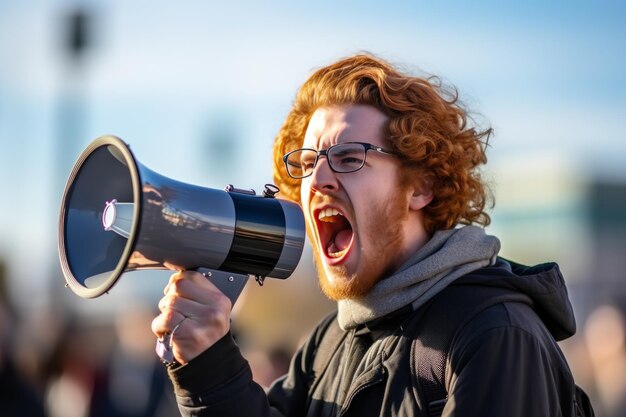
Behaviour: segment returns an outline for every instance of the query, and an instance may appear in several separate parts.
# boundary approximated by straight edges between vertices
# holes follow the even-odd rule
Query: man
[[[372,55],[356,55],[317,70],[300,89],[292,109],[275,142],[275,179],[284,195],[302,205],[323,293],[337,302],[338,312],[321,323],[294,357],[288,374],[266,392],[252,381],[250,368],[230,335],[230,301],[200,274],[187,271],[172,276],[159,306],[162,313],[153,321],[153,331],[160,337],[173,331],[173,352],[177,363],[169,369],[182,415],[283,416],[401,416],[432,415],[435,402],[444,416],[573,416],[575,386],[569,368],[554,339],[574,334],[574,319],[560,273],[554,264],[527,269],[498,258],[499,241],[479,227],[489,225],[487,189],[477,169],[486,162],[485,149],[491,131],[473,128],[454,94],[447,93],[436,80],[409,76]],[[430,403],[417,368],[425,367],[435,376],[435,366],[424,358],[435,330],[427,330],[429,321],[438,323],[460,304],[473,314],[454,330],[454,337],[440,357],[447,355],[444,374],[436,384],[447,392],[441,400]],[[475,301],[462,300],[487,300],[486,307],[474,314]],[[461,289],[462,297],[450,297]]]

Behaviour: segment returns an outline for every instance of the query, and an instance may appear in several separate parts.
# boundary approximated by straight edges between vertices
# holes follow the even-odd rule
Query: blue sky
[[[130,144],[139,160],[160,173],[187,182],[221,189],[227,182],[258,190],[271,179],[271,140],[285,117],[297,88],[312,70],[341,57],[366,49],[415,72],[435,73],[458,88],[463,100],[497,130],[490,151],[491,163],[506,164],[509,157],[526,156],[531,170],[537,155],[556,154],[589,175],[626,180],[626,81],[626,5],[617,2],[535,1],[514,5],[503,2],[318,1],[313,4],[282,1],[249,2],[163,1],[0,1],[0,175],[4,192],[0,217],[0,257],[8,259],[12,276],[24,287],[27,280],[55,280],[56,234],[61,185],[79,153],[90,141],[103,134],[116,134]],[[82,7],[93,17],[93,44],[79,70],[71,66],[62,47],[64,17],[75,7]],[[219,141],[221,137],[233,139],[234,147]]]

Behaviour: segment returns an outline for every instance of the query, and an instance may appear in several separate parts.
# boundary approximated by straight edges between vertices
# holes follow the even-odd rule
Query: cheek
[[[356,199],[352,201],[355,215],[356,215],[356,226],[362,238],[362,245],[375,244],[395,225],[400,223],[405,219],[408,214],[408,200],[405,194],[399,189],[380,187],[375,189],[371,189],[367,192],[361,192]]]

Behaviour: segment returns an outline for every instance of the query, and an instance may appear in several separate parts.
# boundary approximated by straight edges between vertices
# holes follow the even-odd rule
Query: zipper
[[[339,417],[342,417],[346,413],[350,406],[354,398],[361,392],[366,389],[383,381],[384,380],[385,371],[383,367],[375,379],[371,380],[365,384],[360,386],[350,394],[350,395],[344,403],[344,405],[339,413]]]

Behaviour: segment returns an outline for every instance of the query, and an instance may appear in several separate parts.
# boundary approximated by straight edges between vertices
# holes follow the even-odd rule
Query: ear
[[[428,205],[432,201],[434,197],[432,190],[431,180],[425,179],[420,183],[422,184],[418,184],[413,188],[413,192],[409,199],[409,207],[411,210],[418,211],[422,209]]]

